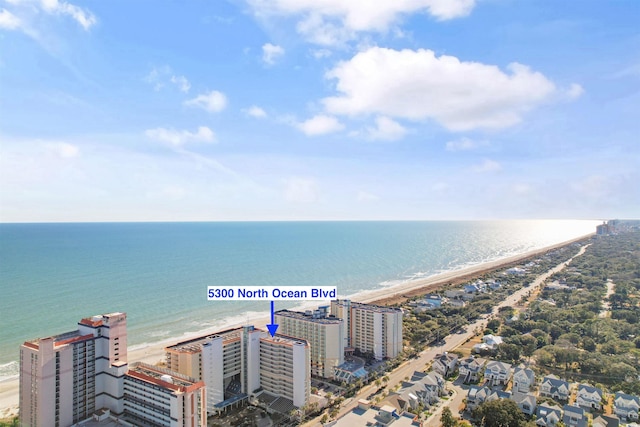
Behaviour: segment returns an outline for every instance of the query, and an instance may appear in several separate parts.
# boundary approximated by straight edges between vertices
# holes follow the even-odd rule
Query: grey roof
[[[535,382],[535,375],[532,369],[521,367],[516,367],[514,371],[514,377],[521,372],[523,372],[529,380],[529,383],[532,384]]]
[[[619,427],[620,423],[619,419],[615,416],[609,415],[601,415],[594,419],[592,423],[593,427]]]
[[[584,384],[580,384],[578,387],[578,392],[579,394],[582,390],[590,394],[597,393],[600,397],[601,399],[603,394],[601,389],[588,385]]]
[[[537,407],[536,415],[539,417],[544,417],[546,418],[549,414],[553,412],[557,415],[558,419],[562,419],[562,410],[559,406],[553,405],[541,404],[541,405]]]
[[[516,392],[513,392],[511,396],[511,400],[512,400],[518,404],[524,403],[528,403],[533,407],[535,407],[536,403],[536,396],[530,393],[523,393],[515,391]]]
[[[508,372],[512,367],[512,365],[511,364],[498,361],[491,361],[487,363],[486,368],[488,370],[492,370],[492,368],[497,367],[500,371],[504,371]]]
[[[464,359],[460,361],[460,366],[464,367],[470,371],[475,372],[479,372],[484,367],[486,363],[486,359],[482,358],[474,357],[470,356],[470,357]]]
[[[560,387],[558,386],[565,385],[568,389],[570,384],[566,381],[558,378],[553,375],[548,375],[550,376],[545,376],[543,379],[543,383],[548,382],[553,386]]]
[[[640,406],[640,398],[637,396],[626,394],[621,392],[617,392],[615,395],[614,404],[619,398],[623,400],[624,403],[628,403],[635,402]]]

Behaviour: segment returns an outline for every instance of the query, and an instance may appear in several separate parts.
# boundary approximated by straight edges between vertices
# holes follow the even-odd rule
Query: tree
[[[444,407],[440,420],[442,427],[457,427],[458,423],[456,419],[454,418],[452,413],[449,407],[447,406],[448,407]]]
[[[515,402],[508,399],[501,399],[483,403],[472,411],[473,417],[479,422],[486,427],[523,427],[526,421],[524,416]]]

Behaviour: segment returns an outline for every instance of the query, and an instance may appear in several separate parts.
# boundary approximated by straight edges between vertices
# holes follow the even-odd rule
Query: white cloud
[[[152,85],[153,85],[155,91],[159,91],[170,82],[176,86],[181,92],[187,93],[191,87],[189,80],[185,76],[174,75],[172,69],[167,65],[158,67],[154,67],[144,79],[144,81]]]
[[[302,19],[297,24],[298,32],[315,43],[327,45],[333,44],[353,38],[358,32],[386,32],[391,26],[395,25],[405,16],[416,13],[427,13],[439,20],[445,20],[467,16],[475,6],[475,0],[378,0],[374,2],[367,0],[247,0],[259,17],[280,16],[298,16]]]
[[[59,143],[49,143],[46,145],[49,150],[57,156],[63,158],[74,158],[79,156],[80,150],[78,146],[68,143],[61,142]]]
[[[321,59],[331,57],[332,53],[330,50],[326,49],[315,49],[311,51],[312,54],[315,59]]]
[[[508,66],[509,74],[495,66],[474,62],[463,62],[452,56],[437,56],[430,50],[397,50],[373,47],[357,54],[349,60],[340,63],[326,74],[326,78],[335,79],[338,95],[322,99],[328,113],[350,115],[377,114],[413,120],[434,119],[450,130],[461,131],[479,128],[497,129],[510,126],[520,122],[525,112],[546,101],[556,90],[555,85],[540,73],[531,70],[526,66],[514,62]]]
[[[262,46],[262,50],[263,54],[262,58],[265,63],[269,65],[273,65],[277,59],[284,55],[285,51],[281,46],[270,44],[272,43],[267,43]]]
[[[625,68],[616,72],[609,77],[614,78],[636,77],[640,77],[640,63],[635,63],[637,64],[632,64]]]
[[[295,177],[285,180],[285,198],[287,201],[299,203],[311,203],[318,200],[318,190],[316,181],[312,179],[306,178]]]
[[[0,28],[10,30],[18,29],[21,25],[21,20],[13,14],[7,10],[3,8],[0,12]]]
[[[263,118],[267,117],[267,113],[261,108],[257,106],[253,105],[247,109],[243,110],[246,114],[252,117],[257,118]]]
[[[456,140],[451,140],[446,143],[446,150],[454,152],[461,151],[468,151],[473,150],[481,146],[486,145],[486,142],[482,141],[476,141],[466,137],[463,137]]]
[[[380,116],[376,118],[376,127],[367,129],[370,138],[376,140],[397,140],[403,138],[408,130],[395,121],[385,116]]]
[[[360,202],[365,202],[376,201],[380,198],[376,195],[365,191],[359,191],[357,195],[357,201]]]
[[[184,102],[186,106],[198,107],[212,113],[216,113],[221,111],[225,108],[227,104],[227,100],[226,96],[222,93],[218,91],[213,90],[211,92],[199,95],[195,98]]]
[[[502,168],[499,162],[489,159],[484,159],[481,164],[474,166],[473,170],[476,172],[480,173],[495,172],[500,171]]]
[[[78,22],[85,30],[87,30],[98,22],[94,14],[89,11],[64,1],[54,0],[41,0],[42,7],[47,13],[53,14],[68,15]]]
[[[175,84],[182,92],[186,93],[190,90],[191,86],[190,82],[189,82],[185,76],[177,76],[173,75],[171,78],[171,82]]]
[[[175,147],[180,147],[190,142],[215,142],[215,135],[213,131],[207,127],[203,126],[200,126],[195,133],[184,130],[180,130],[161,128],[150,129],[145,131],[145,135],[150,138],[159,141],[167,143]]]
[[[578,84],[574,83],[573,83],[567,91],[567,96],[571,99],[575,99],[581,96],[584,92],[584,90],[582,86]]]
[[[344,129],[344,125],[339,122],[335,117],[319,114],[303,122],[296,124],[296,127],[308,136],[314,136],[336,132]]]

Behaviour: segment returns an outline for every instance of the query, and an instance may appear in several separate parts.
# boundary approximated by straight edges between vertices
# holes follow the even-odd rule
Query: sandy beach
[[[355,301],[386,305],[400,303],[408,298],[432,291],[442,286],[451,284],[455,285],[463,283],[496,270],[510,267],[527,259],[537,257],[546,252],[584,239],[589,236],[584,236],[572,240],[522,254],[457,270],[450,271],[428,277],[407,282],[399,285],[366,292],[351,297]],[[165,347],[187,339],[216,332],[220,329],[216,327],[209,330],[202,331],[179,338],[172,338],[142,347],[129,348],[128,357],[129,363],[138,361],[153,364],[163,361]],[[19,380],[15,378],[0,382],[0,419],[12,417],[18,413]],[[250,319],[250,323],[259,328],[266,329],[266,325],[271,320],[267,317]],[[234,326],[241,326],[248,323],[244,322]]]

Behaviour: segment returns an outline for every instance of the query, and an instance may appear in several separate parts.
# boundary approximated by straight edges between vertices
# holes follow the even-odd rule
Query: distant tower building
[[[349,337],[346,342],[348,347],[352,347],[364,353],[371,353],[378,360],[397,357],[403,349],[403,340],[402,323],[403,313],[401,309],[354,302],[347,300],[333,300],[331,304],[331,314],[337,317],[341,317],[348,328]]]
[[[112,313],[80,320],[77,330],[50,337],[25,342],[20,349],[20,425],[24,427],[66,427],[90,417],[97,409],[108,408],[117,415],[123,413],[123,390],[122,381],[127,369],[127,352],[126,313]]]
[[[611,233],[611,228],[609,224],[605,222],[603,222],[603,224],[598,225],[596,228],[596,234],[599,235],[607,235]]]
[[[284,335],[301,339],[308,341],[311,347],[311,375],[327,378],[334,378],[335,368],[344,363],[344,352],[345,346],[343,320],[332,316],[327,316],[327,311],[324,307],[316,311],[299,312],[286,310],[280,310],[275,313],[275,323],[279,325],[278,332]]]

